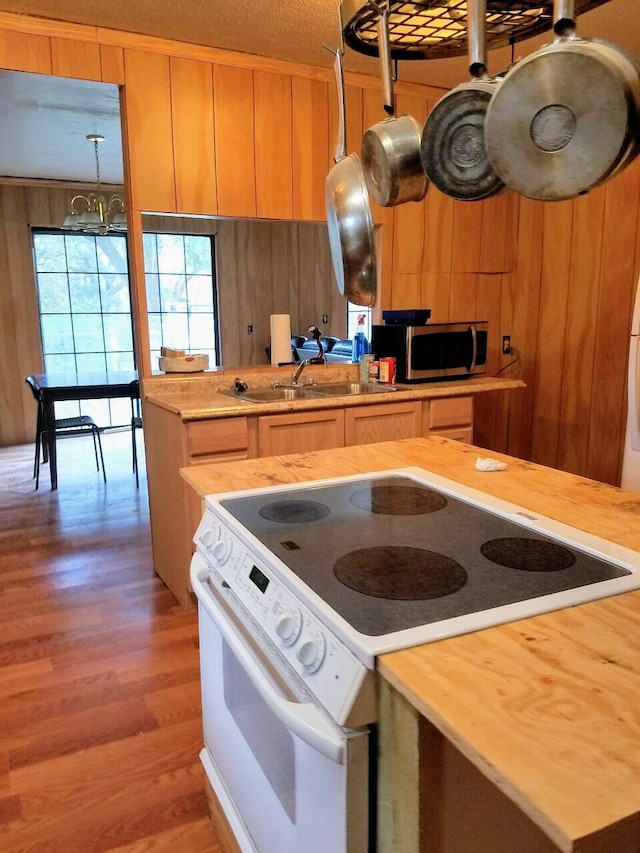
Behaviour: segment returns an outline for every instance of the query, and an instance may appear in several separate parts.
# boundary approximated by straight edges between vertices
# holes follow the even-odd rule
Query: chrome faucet
[[[298,380],[307,364],[309,363],[309,360],[303,360],[297,367],[293,375],[292,380],[292,384],[297,384]]]

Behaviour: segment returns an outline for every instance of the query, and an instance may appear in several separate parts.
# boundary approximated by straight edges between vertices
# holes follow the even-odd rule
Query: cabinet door
[[[436,434],[453,439],[471,443],[473,438],[473,398],[470,396],[432,400],[427,403],[428,409],[427,423],[429,427],[425,434]]]
[[[397,440],[419,436],[421,428],[421,405],[418,401],[414,403],[407,402],[365,406],[359,406],[345,410],[345,446],[359,445],[391,440]]]
[[[343,410],[325,410],[264,416],[259,418],[258,433],[259,457],[295,453],[302,453],[335,448],[344,446],[345,422]]]

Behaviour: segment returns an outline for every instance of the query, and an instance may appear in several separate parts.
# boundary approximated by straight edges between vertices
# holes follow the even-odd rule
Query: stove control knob
[[[222,564],[226,562],[231,554],[232,550],[232,542],[230,538],[225,538],[217,541],[212,550],[213,557],[218,563]]]
[[[318,633],[315,633],[305,636],[297,651],[298,660],[302,663],[306,672],[313,673],[317,671],[321,666],[324,660],[326,649],[326,643],[323,635]]]
[[[285,645],[289,646],[294,644],[299,637],[302,625],[302,617],[299,609],[282,609],[276,617],[275,626],[276,633],[282,640]]]
[[[212,528],[208,528],[204,530],[200,537],[200,543],[207,549],[211,548],[214,543],[218,537],[216,529]]]

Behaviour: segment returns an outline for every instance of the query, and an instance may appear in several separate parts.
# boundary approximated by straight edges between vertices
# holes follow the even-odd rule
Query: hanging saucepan
[[[327,176],[325,190],[326,209],[332,262],[339,292],[356,305],[370,306],[375,303],[377,283],[377,270],[374,229],[367,190],[359,158],[355,153],[346,156],[345,109],[344,80],[342,66],[342,47],[335,50],[335,61],[334,65],[339,106],[338,139],[333,166]]]
[[[430,181],[445,194],[459,200],[476,201],[495,195],[504,188],[504,183],[497,175],[487,156],[484,140],[484,123],[490,101],[501,84],[499,80],[487,77],[485,22],[486,12],[486,0],[468,0],[468,36],[470,71],[473,79],[456,87],[437,102],[424,125],[421,142],[421,156],[424,169]]]
[[[529,56],[508,72],[490,104],[485,125],[485,142],[491,163],[506,185],[523,195],[537,200],[558,200],[570,198],[586,192],[611,177],[631,162],[638,152],[638,131],[640,124],[640,76],[637,62],[619,48],[606,42],[578,38],[575,33],[574,0],[554,0],[554,22],[555,40]]]
[[[388,27],[388,6],[380,14],[378,29],[378,48],[380,57],[383,88],[384,109],[390,117],[374,125],[366,131],[363,137],[361,149],[362,166],[369,193],[379,205],[386,207],[395,206],[410,201],[421,201],[426,194],[428,182],[421,160],[420,151],[421,130],[417,121],[410,115],[395,116],[394,96],[390,66],[390,57]]]

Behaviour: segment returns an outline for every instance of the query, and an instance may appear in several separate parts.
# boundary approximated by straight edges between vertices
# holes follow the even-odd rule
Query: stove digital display
[[[254,565],[251,570],[249,575],[249,579],[254,583],[263,594],[265,593],[269,584],[269,580],[259,568]]]

